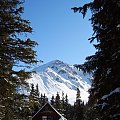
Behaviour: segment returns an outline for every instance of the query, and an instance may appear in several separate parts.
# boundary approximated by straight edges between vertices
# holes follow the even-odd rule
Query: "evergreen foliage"
[[[88,111],[91,114],[95,114],[92,112],[96,111],[96,118],[93,119],[106,120],[116,120],[120,119],[120,102],[119,104],[120,98],[120,71],[120,67],[119,63],[120,59],[120,0],[93,0],[95,1],[86,4],[82,7],[77,8],[77,7],[72,8],[75,12],[79,11],[83,14],[83,18],[86,14],[89,7],[92,13],[92,17],[90,19],[93,29],[94,33],[92,37],[89,39],[92,43],[95,39],[97,42],[97,44],[93,46],[97,49],[95,55],[90,56],[85,59],[88,60],[84,63],[82,67],[85,72],[93,72],[93,75],[92,86],[89,92],[90,92],[89,108]]]
[[[41,93],[41,99],[40,97],[42,107],[47,101],[48,103],[48,99],[46,95],[45,96],[45,92],[43,96]]]
[[[54,106],[58,112],[62,113],[62,106],[59,93],[57,92],[55,100],[55,105]]]
[[[64,92],[62,92],[62,100],[61,98],[62,109],[66,108],[65,107],[65,101]]]
[[[73,110],[74,107],[73,106],[69,104],[68,99],[67,93],[64,97],[64,92],[62,92],[62,96],[60,99],[60,96],[58,92],[57,92],[54,103],[54,105],[53,105],[58,112],[62,114],[66,119],[67,117],[67,120],[72,120],[74,112],[73,113],[74,108]]]
[[[68,97],[67,93],[64,97],[64,92],[62,92],[62,96],[60,99],[60,96],[58,92],[57,93],[55,97],[52,95],[50,102],[51,105],[62,115],[68,120],[77,120],[81,119],[82,120],[83,118],[84,105],[82,101],[81,102],[80,92],[78,88],[77,91],[78,89],[76,96],[76,103],[75,101],[74,106],[69,103]],[[48,103],[48,99],[46,95],[45,97],[45,93],[44,96],[42,93],[41,96],[39,98],[39,107],[35,112],[34,105],[36,102],[36,100],[34,99],[32,99],[32,102],[30,102],[33,107],[31,107],[31,108],[33,115],[40,109],[44,106],[47,101]],[[32,88],[30,94],[31,92],[30,97],[31,95],[31,94],[35,93],[34,85],[32,83],[31,88]],[[33,96],[35,96],[34,94]],[[29,112],[28,113],[29,115]]]
[[[67,117],[67,120],[73,120],[73,117],[75,113],[74,112],[74,106],[70,104],[68,99],[68,95],[66,93],[65,97],[64,108],[64,115],[66,119]]]
[[[55,103],[55,99],[53,94],[50,102],[52,106],[53,104],[53,107]]]
[[[31,88],[29,98],[29,106],[31,110],[33,116],[37,111],[38,111],[41,105],[40,96],[39,95],[38,84],[36,85],[36,89],[34,88],[34,84],[31,84]]]
[[[21,104],[22,98],[17,91],[17,89],[21,86],[26,86],[27,84],[25,80],[26,79],[30,77],[30,72],[20,69],[21,70],[15,70],[14,67],[20,67],[20,62],[30,65],[37,62],[36,58],[35,60],[36,55],[36,51],[33,50],[33,46],[34,47],[38,44],[34,41],[32,41],[28,38],[24,40],[20,38],[20,34],[21,35],[25,33],[31,33],[32,31],[32,29],[29,24],[31,23],[28,20],[22,19],[21,14],[24,10],[23,6],[24,0],[0,0],[0,118],[1,120],[5,120],[22,119],[22,116],[20,116],[19,111],[16,115],[16,110],[19,110],[17,109],[22,108],[23,104]],[[16,96],[18,97],[19,101],[16,102]]]
[[[77,88],[76,101],[74,104],[74,113],[73,120],[83,120],[84,116],[84,112],[83,114],[84,110],[84,106],[81,99],[80,92],[79,88]]]

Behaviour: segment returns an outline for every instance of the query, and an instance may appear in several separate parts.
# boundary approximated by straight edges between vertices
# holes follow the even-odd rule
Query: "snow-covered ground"
[[[58,60],[54,60],[54,61],[48,63],[34,69],[33,71],[36,71],[36,73],[32,73],[32,78],[28,80],[29,84],[34,83],[34,85],[38,84],[40,93],[44,94],[44,93],[48,96],[49,100],[52,96],[53,94],[55,97],[58,91],[61,96],[63,91],[66,96],[67,93],[69,101],[72,105],[75,102],[76,98],[76,89],[79,88],[81,93],[81,99],[86,103],[88,100],[89,93],[88,92],[89,87],[90,89],[90,84],[88,84],[88,80],[90,79],[90,75],[84,75],[82,71],[78,71],[74,66],[70,65],[67,64],[63,62]]]

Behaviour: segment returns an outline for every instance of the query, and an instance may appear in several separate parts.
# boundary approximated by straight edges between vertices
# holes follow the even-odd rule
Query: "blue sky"
[[[83,2],[84,0],[26,0],[25,5],[24,3],[25,10],[23,16],[23,18],[27,19],[31,21],[31,25],[33,28],[33,32],[29,37],[33,40],[37,41],[39,45],[34,49],[37,50],[37,58],[44,61],[44,63],[46,63],[53,60],[58,59],[70,64],[80,64],[84,63],[86,57],[95,53],[95,50],[93,46],[89,43],[88,39],[92,34],[92,28],[90,22],[88,20],[90,16],[90,11],[87,15],[84,20],[80,13],[74,13],[71,9],[71,8],[76,6],[80,6],[84,4]],[[85,0],[85,2],[88,2],[88,0]]]

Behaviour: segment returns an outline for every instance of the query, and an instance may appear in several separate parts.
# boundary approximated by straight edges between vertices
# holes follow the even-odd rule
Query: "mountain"
[[[48,96],[49,100],[52,96],[53,94],[55,97],[58,91],[61,96],[63,91],[66,96],[66,92],[67,93],[69,101],[72,105],[75,102],[76,98],[76,89],[79,88],[81,93],[81,99],[86,103],[88,100],[89,93],[88,92],[89,87],[90,89],[90,84],[88,82],[90,78],[90,75],[84,75],[82,70],[80,71],[79,71],[72,65],[67,64],[59,60],[55,60],[40,66],[34,69],[33,68],[34,73],[32,73],[32,78],[28,80],[29,84],[33,83],[35,86],[38,83],[40,93],[44,93]]]

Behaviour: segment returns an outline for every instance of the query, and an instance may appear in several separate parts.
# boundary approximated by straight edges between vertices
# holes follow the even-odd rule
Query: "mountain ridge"
[[[88,100],[89,93],[88,92],[89,87],[90,89],[90,84],[88,84],[87,80],[91,78],[90,77],[89,75],[84,76],[83,71],[79,71],[72,65],[70,65],[59,60],[54,60],[50,62],[49,62],[34,69],[32,70],[36,72],[34,73],[32,73],[32,77],[33,78],[29,79],[29,84],[33,83],[34,85],[38,84],[40,93],[44,93],[48,96],[49,100],[52,96],[52,95],[56,96],[57,92],[59,92],[61,96],[62,92],[63,92],[68,95],[69,102],[72,104],[75,102],[76,96],[76,89],[79,88],[81,92],[81,99],[86,103]]]

